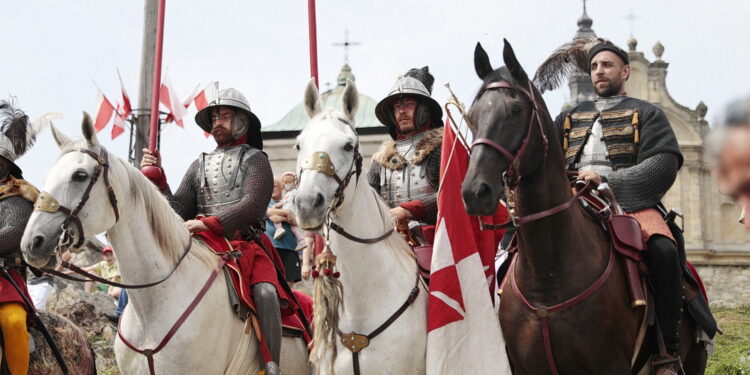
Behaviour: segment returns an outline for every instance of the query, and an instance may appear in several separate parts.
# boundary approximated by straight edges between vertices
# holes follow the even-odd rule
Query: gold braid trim
[[[566,116],[563,126],[563,131],[564,135],[563,142],[563,150],[565,153],[568,149],[569,145],[569,140],[571,129],[571,115],[568,113]]]
[[[28,182],[22,179],[17,179],[12,176],[10,176],[8,181],[4,185],[0,186],[0,200],[2,200],[14,196],[19,195],[28,201],[32,203],[36,201],[39,194],[39,190]]]
[[[634,143],[637,144],[639,143],[639,114],[638,110],[635,110],[633,116],[632,123],[634,130]]]

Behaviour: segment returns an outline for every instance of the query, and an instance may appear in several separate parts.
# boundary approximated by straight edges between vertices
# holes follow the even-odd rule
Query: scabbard
[[[54,355],[64,374],[70,374],[69,370],[56,343],[41,319],[36,312],[36,310],[33,304],[23,292],[17,284],[6,268],[4,264],[0,263],[0,270],[2,270],[2,274],[10,283],[19,294],[27,307],[28,312],[34,320],[45,339],[49,345]]]

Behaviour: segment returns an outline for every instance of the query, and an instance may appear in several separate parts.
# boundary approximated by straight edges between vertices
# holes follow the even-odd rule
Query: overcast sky
[[[502,65],[501,38],[508,38],[529,75],[558,46],[570,40],[577,29],[576,21],[582,12],[581,0],[405,1],[319,0],[317,6],[319,64],[321,81],[334,83],[343,62],[343,50],[331,44],[342,41],[348,28],[351,41],[363,43],[350,50],[350,62],[360,91],[378,100],[384,96],[396,77],[411,67],[428,65],[436,78],[434,95],[442,104],[448,95],[442,84],[449,81],[462,100],[469,103],[480,83],[473,70],[473,49],[478,40],[484,45],[495,67]],[[0,33],[3,43],[0,65],[0,97],[16,96],[19,104],[33,118],[49,111],[62,112],[65,118],[56,125],[71,137],[80,138],[81,110],[96,111],[95,81],[112,101],[119,99],[119,85],[115,68],[119,68],[131,98],[137,103],[144,1],[140,0],[81,1],[75,0],[4,0],[0,14]],[[226,1],[171,0],[167,2],[163,66],[182,99],[196,87],[218,79],[223,87],[236,87],[248,97],[252,108],[265,126],[274,123],[301,100],[304,87],[309,78],[307,1],[269,1],[247,0]],[[588,13],[598,36],[609,38],[625,48],[632,24],[626,18],[631,9],[637,18],[632,27],[640,50],[653,61],[652,47],[658,40],[666,47],[662,58],[670,63],[666,84],[674,100],[692,109],[702,100],[709,107],[708,119],[713,121],[731,99],[750,94],[744,70],[750,60],[750,2],[744,0],[724,1],[617,1],[589,0]],[[215,144],[204,138],[192,119],[196,111],[192,106],[184,131],[170,123],[162,136],[162,151],[170,184],[175,187],[198,152],[212,150]],[[48,131],[42,134],[35,148],[19,161],[27,179],[41,188],[44,176],[54,163],[58,152]],[[99,135],[106,147],[117,156],[127,157],[128,134],[110,142],[109,127]],[[551,111],[556,112],[567,98],[567,87],[543,95]]]

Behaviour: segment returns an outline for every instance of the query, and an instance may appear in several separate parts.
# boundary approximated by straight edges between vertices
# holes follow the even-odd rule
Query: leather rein
[[[526,96],[531,103],[532,111],[526,133],[517,152],[513,153],[496,142],[488,138],[477,138],[471,145],[472,150],[479,145],[488,146],[499,152],[509,160],[509,166],[503,174],[503,180],[508,188],[513,189],[521,179],[520,168],[520,161],[526,153],[532,134],[535,121],[538,126],[543,140],[543,160],[547,156],[549,141],[546,135],[540,115],[540,107],[535,95],[531,81],[528,81],[528,90],[522,87],[517,87],[503,81],[491,82],[484,87],[485,91],[504,89],[516,90]],[[583,195],[590,191],[593,186],[589,181],[583,188],[579,190],[571,199],[561,204],[546,210],[520,217],[512,215],[506,222],[499,224],[490,224],[480,221],[481,230],[496,230],[513,226],[517,227],[524,224],[544,218],[568,209]]]

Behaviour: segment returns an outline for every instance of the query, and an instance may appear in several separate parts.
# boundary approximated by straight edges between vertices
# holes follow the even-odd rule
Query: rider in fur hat
[[[373,162],[368,174],[370,185],[381,194],[391,208],[390,214],[397,223],[405,224],[409,222],[408,238],[412,246],[431,244],[437,215],[437,193],[439,181],[440,159],[442,139],[442,108],[431,96],[434,79],[427,66],[420,69],[410,69],[404,76],[399,77],[387,96],[376,105],[376,117],[388,128],[392,141],[385,141],[380,149],[373,157]]]
[[[578,170],[580,179],[600,184],[607,182],[613,190],[617,200],[625,212],[636,218],[641,225],[648,250],[644,254],[656,296],[656,313],[668,354],[665,358],[656,358],[655,365],[657,375],[677,374],[678,326],[682,303],[681,266],[675,240],[661,213],[657,209],[662,198],[673,184],[683,160],[677,140],[667,117],[660,108],[648,102],[627,96],[624,85],[630,75],[629,57],[627,53],[609,41],[600,39],[579,42],[567,49],[561,48],[538,69],[535,81],[542,90],[556,87],[564,70],[554,65],[562,61],[575,61],[580,70],[589,72],[597,97],[595,101],[586,101],[559,115],[555,121],[560,131],[568,170]]]
[[[45,116],[31,124],[27,115],[8,101],[0,101],[0,264],[7,272],[0,273],[0,329],[2,330],[3,348],[10,373],[14,375],[27,374],[29,362],[29,335],[27,329],[27,315],[33,312],[34,306],[27,306],[21,292],[25,295],[27,301],[31,300],[26,286],[25,277],[26,269],[20,251],[20,243],[26,225],[32,212],[33,205],[39,193],[37,189],[23,179],[21,168],[14,162],[32,146],[36,136],[49,122],[49,116]]]
[[[260,121],[252,112],[245,96],[234,88],[220,90],[217,97],[195,115],[195,120],[199,127],[212,135],[218,147],[210,153],[202,153],[191,165],[176,192],[172,194],[163,173],[161,179],[154,182],[167,197],[171,204],[185,221],[185,228],[192,233],[211,231],[230,240],[244,240],[250,244],[252,254],[243,251],[243,256],[252,257],[251,290],[261,327],[273,360],[266,364],[266,374],[279,374],[279,364],[282,330],[280,312],[280,301],[287,306],[290,300],[279,283],[273,261],[256,242],[258,238],[258,228],[262,228],[265,211],[273,191],[273,175],[267,155],[261,151],[263,146]],[[160,166],[160,158],[145,148],[141,166]],[[263,242],[276,259],[275,251],[268,241]]]

